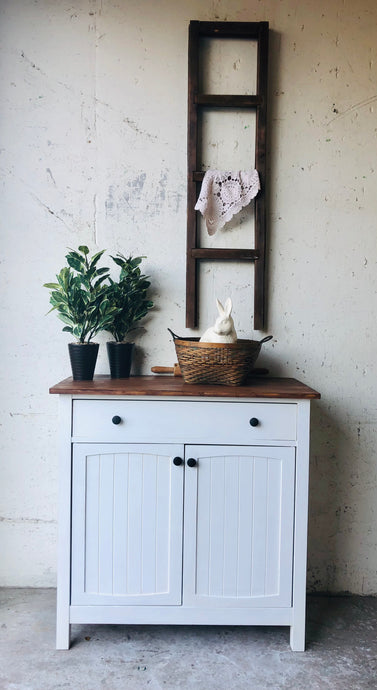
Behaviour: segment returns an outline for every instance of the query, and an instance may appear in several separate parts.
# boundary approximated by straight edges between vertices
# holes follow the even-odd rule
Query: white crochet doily
[[[227,222],[253,199],[257,194],[260,188],[260,182],[257,170],[243,171],[228,171],[210,170],[205,173],[200,193],[195,209],[200,211],[205,219],[208,232],[209,235],[213,235],[217,230],[222,228]]]

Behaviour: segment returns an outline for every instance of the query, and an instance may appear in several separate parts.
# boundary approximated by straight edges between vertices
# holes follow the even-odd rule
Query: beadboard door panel
[[[184,604],[191,606],[221,607],[250,606],[291,606],[292,595],[293,538],[295,470],[295,449],[291,447],[263,447],[253,448],[222,446],[186,446],[186,458],[193,457],[198,463],[193,467],[186,467],[185,486],[184,576]]]
[[[121,445],[75,444],[73,454],[72,539],[72,604],[119,604],[174,605],[181,604],[183,480],[183,466],[174,466],[173,457],[183,455],[183,447],[172,445]]]

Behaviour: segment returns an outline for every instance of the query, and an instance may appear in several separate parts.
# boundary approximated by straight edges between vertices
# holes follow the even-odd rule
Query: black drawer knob
[[[189,458],[187,461],[187,465],[190,467],[195,467],[197,463],[196,459],[192,458]]]
[[[182,465],[183,461],[182,458],[177,456],[178,457],[174,457],[173,462],[173,463],[175,466],[179,466]]]
[[[120,416],[116,415],[114,417],[113,415],[112,422],[113,424],[118,425],[120,424],[122,420]]]
[[[253,417],[250,420],[250,425],[253,427],[255,427],[259,425],[259,420],[257,418]]]

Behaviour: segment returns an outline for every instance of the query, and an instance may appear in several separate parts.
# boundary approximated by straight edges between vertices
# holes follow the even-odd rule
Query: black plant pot
[[[110,368],[111,378],[128,378],[130,374],[134,344],[135,343],[119,342],[111,341],[107,343],[107,350]]]
[[[92,380],[93,378],[99,347],[99,343],[69,343],[68,345],[73,379],[81,381],[86,380]]]

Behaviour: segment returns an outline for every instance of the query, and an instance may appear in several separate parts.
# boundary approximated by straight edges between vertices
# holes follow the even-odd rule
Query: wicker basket
[[[236,386],[245,383],[246,379],[253,368],[259,354],[262,344],[270,340],[274,336],[268,336],[260,341],[240,340],[233,344],[199,342],[199,338],[181,338],[168,329],[173,337],[177,356],[183,379],[187,383],[206,383],[232,385]]]

